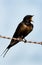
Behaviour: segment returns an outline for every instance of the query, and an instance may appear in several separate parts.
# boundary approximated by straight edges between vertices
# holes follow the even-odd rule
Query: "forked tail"
[[[3,55],[4,58],[6,54],[7,53],[11,46],[12,45],[8,45],[8,46],[1,55]]]
[[[3,55],[4,58],[9,49],[7,47],[1,55]]]

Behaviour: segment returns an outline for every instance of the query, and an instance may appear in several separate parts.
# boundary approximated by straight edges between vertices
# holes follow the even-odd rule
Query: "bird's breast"
[[[21,28],[23,29],[21,30],[27,31],[31,31],[33,29],[32,24],[27,26],[27,25],[24,24]]]

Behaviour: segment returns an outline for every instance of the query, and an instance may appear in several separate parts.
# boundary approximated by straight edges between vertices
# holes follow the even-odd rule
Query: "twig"
[[[38,42],[28,41],[25,39],[17,38],[13,38],[6,36],[4,36],[0,35],[0,38],[11,39],[18,40],[19,41],[23,41],[25,43],[30,43],[37,44],[41,44],[42,46],[42,42]]]

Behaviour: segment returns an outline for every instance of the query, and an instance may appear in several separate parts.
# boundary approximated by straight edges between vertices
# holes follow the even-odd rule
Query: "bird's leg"
[[[25,39],[23,39],[24,43],[27,43],[27,40]]]

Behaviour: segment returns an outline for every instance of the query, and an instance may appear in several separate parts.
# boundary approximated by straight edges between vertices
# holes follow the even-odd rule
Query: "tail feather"
[[[0,55],[3,55],[4,58],[6,54],[13,45],[11,44],[13,43],[9,44],[2,54]]]
[[[4,58],[6,54],[7,53],[11,46],[10,43],[8,46],[1,55],[3,55]]]
[[[3,55],[4,58],[9,49],[7,47],[1,55]]]

